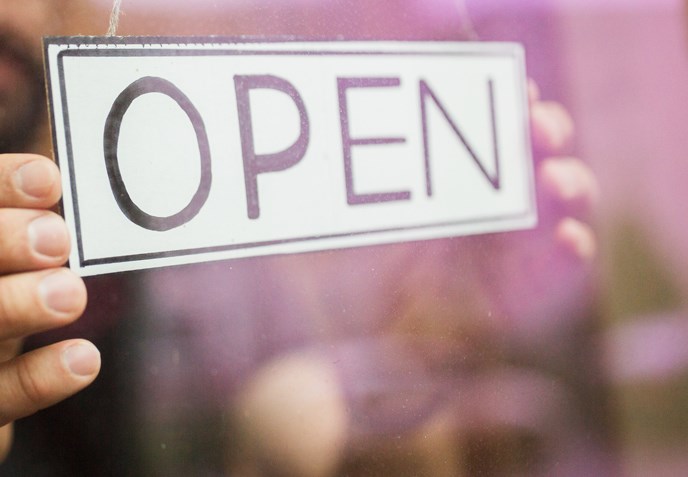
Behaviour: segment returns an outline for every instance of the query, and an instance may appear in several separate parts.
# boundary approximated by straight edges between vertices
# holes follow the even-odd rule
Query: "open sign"
[[[518,229],[533,226],[536,220],[532,164],[529,142],[524,57],[520,46],[506,43],[248,41],[212,38],[172,39],[49,38],[45,43],[56,155],[63,172],[63,212],[76,242],[69,264],[84,275],[231,258],[330,249]]]

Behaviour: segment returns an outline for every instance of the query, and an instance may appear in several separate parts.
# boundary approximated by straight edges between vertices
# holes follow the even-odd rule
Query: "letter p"
[[[300,162],[307,150],[309,142],[309,120],[303,100],[294,86],[284,79],[270,75],[236,75],[234,78],[241,139],[247,202],[247,211],[249,219],[257,219],[260,215],[260,210],[257,179],[259,174],[286,170]],[[251,108],[249,94],[251,89],[273,89],[287,94],[295,104],[298,110],[300,118],[300,134],[295,143],[288,148],[280,152],[268,154],[256,154],[255,149]]]

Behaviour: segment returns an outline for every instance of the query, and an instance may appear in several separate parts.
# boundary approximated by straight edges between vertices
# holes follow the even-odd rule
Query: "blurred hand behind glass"
[[[323,319],[335,322],[329,333],[336,343],[328,350],[324,343],[275,358],[255,374],[239,394],[234,411],[253,457],[290,475],[329,475],[341,468],[352,475],[377,473],[385,475],[461,475],[485,448],[472,446],[474,436],[497,439],[498,455],[515,461],[495,465],[505,471],[519,464],[525,445],[547,453],[547,461],[565,460],[563,448],[575,441],[575,417],[568,401],[566,385],[537,367],[513,365],[522,350],[532,355],[561,343],[589,304],[589,281],[597,243],[590,221],[598,193],[594,175],[581,160],[565,155],[573,137],[573,121],[559,104],[541,101],[536,86],[531,85],[531,123],[539,197],[540,225],[531,231],[387,246],[354,252],[318,254],[317,261],[285,256],[274,269],[289,268],[296,282],[308,289]],[[372,286],[346,275],[344,271],[358,266],[375,275],[385,302],[363,298]],[[336,310],[348,306],[358,307],[357,324],[342,324]],[[537,471],[526,465],[524,473]]]

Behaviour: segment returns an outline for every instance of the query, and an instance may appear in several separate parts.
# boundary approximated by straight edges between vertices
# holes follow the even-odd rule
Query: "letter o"
[[[115,199],[122,212],[134,223],[149,230],[166,231],[183,225],[193,219],[201,210],[208,198],[212,181],[211,158],[206,129],[199,112],[184,93],[169,81],[158,77],[143,77],[130,84],[116,99],[106,120],[104,131],[104,153],[107,172],[111,188]],[[147,93],[161,93],[173,99],[187,115],[194,129],[200,154],[201,176],[199,185],[189,204],[180,211],[170,216],[162,217],[151,215],[145,212],[134,203],[124,183],[119,165],[118,153],[119,137],[124,116],[134,100]]]

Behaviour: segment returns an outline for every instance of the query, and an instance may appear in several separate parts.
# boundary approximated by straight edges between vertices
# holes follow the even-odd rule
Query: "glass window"
[[[687,468],[688,417],[685,412],[688,326],[683,311],[687,280],[686,220],[683,213],[685,96],[688,73],[683,6],[678,0],[501,2],[478,0],[272,0],[199,1],[123,0],[117,35],[295,36],[306,39],[339,39],[447,41],[518,41],[526,48],[532,86],[531,120],[537,175],[540,222],[534,230],[191,265],[86,278],[89,300],[85,315],[73,325],[28,337],[26,351],[68,338],[88,338],[100,348],[103,368],[95,383],[72,398],[15,423],[13,449],[0,469],[9,475],[284,476],[634,475],[683,474]],[[108,0],[0,0],[0,146],[3,153],[33,152],[51,156],[48,119],[44,106],[40,37],[44,35],[105,34],[113,3]],[[575,135],[563,110],[553,102],[564,104],[574,120]]]

